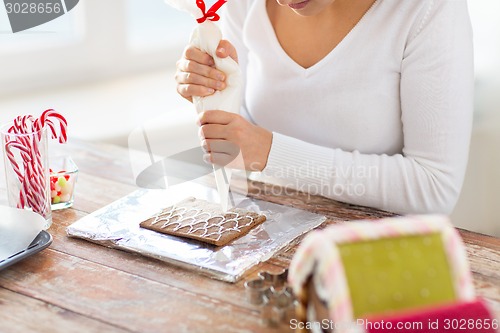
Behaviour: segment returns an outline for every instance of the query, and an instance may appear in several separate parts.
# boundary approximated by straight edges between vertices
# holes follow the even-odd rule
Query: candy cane
[[[23,145],[18,143],[14,141],[10,141],[5,144],[5,148],[7,155],[8,158],[14,170],[14,171],[20,180],[23,178],[23,174],[22,174],[18,164],[12,151],[13,148],[18,149],[22,152],[25,153],[25,157],[29,155],[29,149]]]
[[[37,173],[40,174],[40,170],[42,167],[41,154],[39,154],[37,147],[37,141],[30,142],[28,138],[18,137],[19,142],[11,141],[6,144],[6,149],[9,161],[11,162],[12,166],[20,181],[20,182],[28,184],[35,185],[32,181],[26,182],[25,178],[21,171],[19,166],[11,149],[16,148],[20,150],[20,154],[24,162],[23,165],[26,176],[36,175]],[[38,167],[38,171],[32,169],[37,166]],[[43,184],[38,183],[38,185],[43,187]],[[31,147],[34,149],[31,150],[27,147]],[[34,156],[37,159],[34,162]],[[32,179],[28,176],[28,180]],[[38,188],[34,190],[38,192]],[[42,173],[43,176],[43,170]]]
[[[35,138],[33,138],[32,147],[32,154],[31,158],[35,162],[28,165],[29,169],[33,175],[38,176],[38,185],[40,185],[42,189],[43,189],[45,185],[44,182],[45,174],[43,166],[42,158],[38,145],[39,141]],[[41,139],[42,131],[39,131],[40,140]],[[37,183],[33,182],[33,186]],[[37,168],[33,170],[32,168]]]
[[[67,142],[67,122],[64,117],[52,109],[48,109],[37,119],[30,115],[16,117],[13,122],[13,125],[7,130],[5,146],[6,155],[20,184],[19,198],[17,204],[18,209],[28,206],[34,211],[46,217],[50,211],[47,187],[48,179],[44,169],[42,155],[40,151],[40,143],[42,139],[43,129],[47,127],[50,130],[52,139],[57,139],[61,143]],[[16,156],[12,150],[17,149],[22,160],[22,167],[16,159]]]
[[[29,180],[28,187],[29,185],[30,192],[28,192],[32,194],[35,193],[42,193],[44,190],[45,185],[46,185],[43,180],[40,180],[39,173],[39,168],[34,169],[36,166],[31,163],[27,163],[25,167],[25,173]]]
[[[9,132],[14,131],[15,131],[21,128],[24,129],[31,129],[33,124],[35,120],[33,116],[29,115],[25,116],[19,116],[14,119],[14,124],[9,130]],[[27,133],[27,132],[28,131],[24,132]],[[29,126],[28,124],[29,121]]]
[[[35,211],[42,213],[43,211],[35,197],[33,197],[33,193],[40,193],[44,190],[42,185],[33,181],[33,175],[36,174],[33,169],[35,163],[31,163],[32,159],[31,152],[26,146],[14,141],[9,141],[6,145],[6,150],[7,156],[21,184],[20,199],[17,205],[20,208],[24,208],[27,202]],[[13,153],[12,148],[15,148],[19,150],[24,162],[23,164],[24,174],[22,173]]]
[[[67,121],[63,116],[56,112],[52,109],[47,109],[49,110],[44,111],[41,116],[35,124],[35,125],[41,129],[46,125],[48,126],[51,131],[53,139],[58,139],[60,143],[65,143],[67,140]],[[56,119],[59,123],[59,127],[60,131],[58,136],[54,122],[52,118]]]

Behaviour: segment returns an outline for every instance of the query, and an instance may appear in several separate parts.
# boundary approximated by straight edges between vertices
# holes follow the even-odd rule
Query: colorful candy
[[[71,200],[73,192],[75,178],[72,176],[68,175],[65,170],[60,171],[56,173],[50,168],[50,180],[51,200],[51,204],[56,204],[68,202]]]

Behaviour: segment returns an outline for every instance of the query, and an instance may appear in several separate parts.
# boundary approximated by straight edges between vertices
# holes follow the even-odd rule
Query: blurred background
[[[174,77],[176,61],[181,55],[195,21],[188,15],[172,9],[161,0],[82,0],[73,10],[58,19],[24,32],[12,34],[4,6],[0,4],[0,123],[6,122],[21,114],[38,114],[46,108],[54,108],[68,117],[70,138],[112,143],[127,147],[129,134],[140,125],[153,119],[162,119],[171,132],[192,132],[193,144],[197,142],[194,111],[189,104],[176,94]],[[470,0],[469,7],[474,31],[476,82],[476,92],[474,124],[468,170],[461,197],[452,217],[454,224],[465,229],[500,236],[500,225],[496,209],[500,195],[500,45],[500,19],[500,0]]]

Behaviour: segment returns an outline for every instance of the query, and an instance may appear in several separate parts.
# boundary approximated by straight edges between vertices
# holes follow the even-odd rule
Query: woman
[[[222,18],[225,40],[220,45],[217,56],[237,59],[244,73],[245,89],[241,116],[217,110],[207,111],[200,116],[201,133],[205,139],[203,143],[215,163],[224,152],[222,143],[226,142],[240,146],[247,170],[262,171],[260,179],[349,203],[374,207],[399,213],[450,213],[458,198],[466,168],[473,110],[473,69],[472,36],[466,0],[232,0],[227,3],[226,16]],[[177,67],[178,92],[184,97],[206,96],[225,87],[224,74],[213,67],[213,58],[194,48],[187,48]]]

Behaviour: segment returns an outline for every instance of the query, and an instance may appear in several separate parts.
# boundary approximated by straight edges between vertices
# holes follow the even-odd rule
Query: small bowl
[[[74,197],[74,191],[78,176],[78,169],[76,165],[69,156],[60,156],[62,157],[57,157],[50,160],[50,179],[51,201],[51,210],[57,210],[71,207],[73,205]]]

